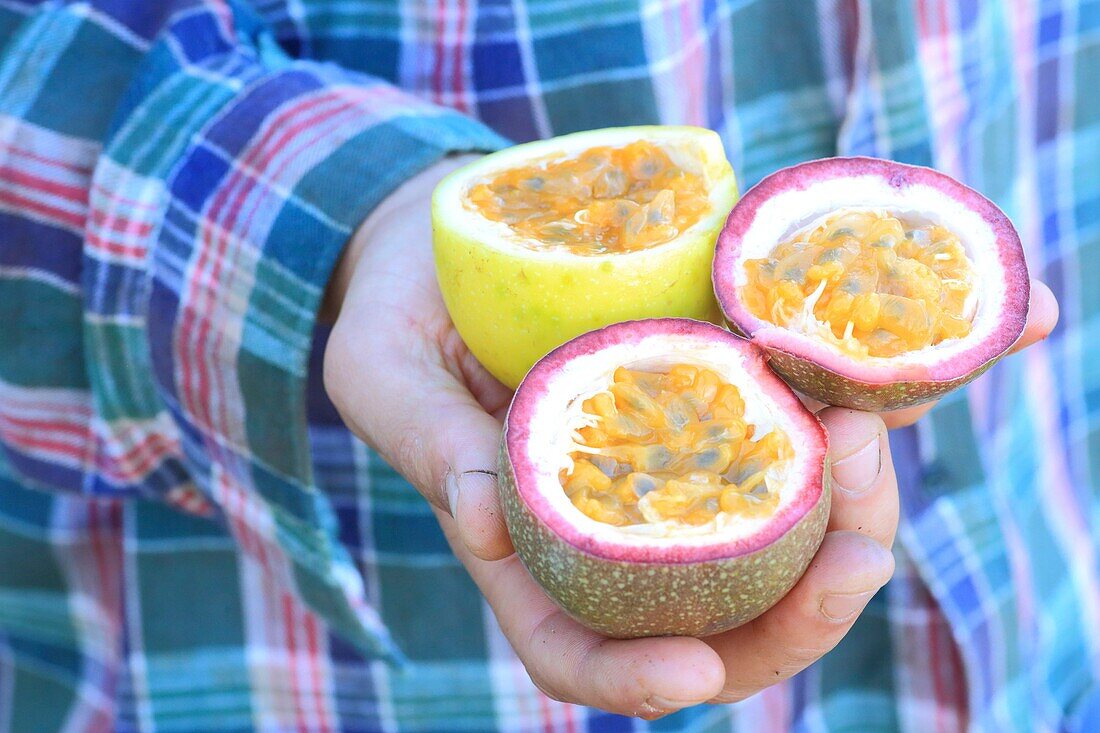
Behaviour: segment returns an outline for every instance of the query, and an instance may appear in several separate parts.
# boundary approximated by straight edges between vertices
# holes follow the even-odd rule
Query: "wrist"
[[[324,294],[319,315],[320,322],[330,324],[334,322],[342,304],[350,282],[364,250],[381,223],[394,216],[400,216],[408,210],[429,201],[436,185],[449,173],[481,156],[477,154],[464,153],[446,157],[407,180],[389,195],[367,216],[349,239],[337,262]]]

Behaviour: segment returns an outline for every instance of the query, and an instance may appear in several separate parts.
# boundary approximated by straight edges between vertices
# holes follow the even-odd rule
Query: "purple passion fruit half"
[[[987,198],[948,176],[930,169],[870,158],[832,158],[801,164],[773,173],[751,189],[733,209],[717,242],[713,273],[715,292],[730,325],[766,352],[770,366],[796,389],[828,404],[872,411],[894,410],[932,400],[976,378],[1007,352],[1023,332],[1029,305],[1029,279],[1020,240],[1008,217]]]
[[[536,364],[521,383],[507,415],[500,457],[500,489],[508,528],[519,557],[544,590],[573,617],[601,633],[618,638],[665,635],[703,636],[727,630],[753,619],[781,599],[801,576],[822,541],[830,509],[826,467],[827,435],[818,420],[765,364],[761,353],[746,341],[710,323],[673,318],[624,322],[588,332],[553,350]]]

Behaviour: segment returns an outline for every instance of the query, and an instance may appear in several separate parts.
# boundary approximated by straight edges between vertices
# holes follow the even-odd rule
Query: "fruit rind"
[[[433,247],[440,290],[455,326],[472,353],[496,378],[514,389],[530,366],[550,349],[581,333],[618,321],[651,317],[676,316],[718,322],[722,319],[710,283],[714,243],[727,214],[737,197],[736,180],[715,132],[693,127],[651,126],[589,131],[517,146],[482,159],[448,176],[436,189],[432,201]],[[641,139],[662,143],[689,145],[702,150],[707,178],[713,182],[710,213],[672,241],[632,252],[589,255],[535,249],[517,244],[504,223],[477,220],[474,213],[463,208],[464,184],[473,178],[563,150],[576,151],[599,145],[621,145]]]
[[[502,444],[500,491],[510,535],[521,560],[538,583],[575,619],[602,634],[616,638],[670,635],[704,636],[732,629],[760,615],[784,596],[800,578],[824,536],[831,496],[827,485],[816,505],[798,524],[779,539],[749,555],[686,564],[658,563],[643,565],[597,557],[560,540],[519,497],[514,474]]]
[[[801,164],[771,174],[747,192],[733,209],[717,242],[713,275],[715,293],[732,330],[747,337],[768,354],[771,366],[794,388],[822,402],[857,409],[887,412],[933,400],[973,380],[1001,358],[1021,336],[1027,317],[1031,287],[1019,237],[1007,216],[990,199],[946,175],[928,168],[869,158],[854,157],[825,159]],[[774,214],[774,199],[788,192],[812,191],[814,186],[840,179],[868,181],[898,203],[917,192],[969,217],[976,216],[991,241],[1003,288],[998,310],[985,316],[996,321],[981,338],[963,339],[957,347],[931,350],[908,358],[856,361],[813,339],[759,319],[738,298],[739,270],[745,257],[741,244],[759,216]],[[832,202],[834,207],[888,206],[879,201]],[[792,223],[800,218],[799,212],[786,211]],[[802,212],[805,219],[815,212]]]
[[[523,383],[508,415],[500,453],[499,490],[509,531],[517,553],[534,578],[571,616],[603,634],[619,638],[665,635],[701,636],[728,630],[757,616],[784,596],[803,573],[824,536],[831,501],[826,468],[827,439],[821,423],[801,405],[796,396],[764,364],[758,353],[744,341],[713,325],[680,319],[658,319],[614,325],[582,336],[553,351],[535,366]],[[801,457],[813,470],[815,484],[804,487],[786,511],[757,535],[704,544],[667,542],[619,543],[579,531],[569,518],[559,515],[522,476],[534,472],[525,453],[525,422],[540,394],[541,384],[572,358],[621,340],[631,330],[644,333],[647,328],[674,334],[681,329],[725,340],[745,355],[751,374],[785,410],[795,410]]]

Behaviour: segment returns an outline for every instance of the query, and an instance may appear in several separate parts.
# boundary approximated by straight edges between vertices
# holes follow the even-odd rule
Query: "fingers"
[[[402,340],[400,336],[378,331],[349,335],[343,322],[337,322],[325,358],[325,383],[334,403],[353,432],[378,451],[436,507],[454,516],[463,542],[478,558],[502,558],[512,551],[496,492],[496,469],[501,423],[484,409],[463,385],[434,357],[414,339]]]
[[[1048,286],[1038,280],[1032,279],[1031,283],[1029,312],[1022,336],[1008,353],[1015,353],[1048,337],[1057,324],[1059,316],[1059,305],[1053,293]]]
[[[874,414],[830,406],[817,414],[829,433],[829,451],[832,492],[832,502],[828,531],[843,530],[858,532],[874,539],[887,549],[891,547],[896,533],[899,515],[899,498],[886,427],[881,418]]]
[[[722,691],[712,702],[731,702],[743,699],[804,669],[834,647],[841,640],[871,597],[891,576],[894,566],[892,554],[874,539],[853,531],[834,531],[828,533],[806,573],[787,596],[765,614],[746,625],[706,640],[725,661],[726,679]]]
[[[938,399],[925,403],[907,408],[880,413],[880,416],[887,428],[891,430],[911,425],[915,423],[932,409],[938,403]]]
[[[455,541],[451,543],[495,613],[502,630],[538,688],[557,700],[600,708],[615,713],[652,718],[711,699],[721,691],[725,674],[723,662],[707,644],[694,638],[676,637],[627,640],[607,639],[573,621],[545,595],[515,556],[489,563],[473,557]],[[455,522],[442,514],[439,519],[450,536],[457,532]]]
[[[896,534],[899,512],[898,494],[885,424],[877,415],[843,408],[828,407],[817,414],[829,433],[832,504],[827,534],[808,569],[792,591],[764,615],[745,626],[707,640],[726,662],[726,682],[715,702],[737,701],[804,669],[834,647],[847,632],[872,595],[890,578],[895,564],[889,550]]]

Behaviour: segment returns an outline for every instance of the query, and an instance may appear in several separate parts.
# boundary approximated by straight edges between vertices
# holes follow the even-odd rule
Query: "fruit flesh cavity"
[[[570,455],[573,470],[563,469],[558,478],[573,504],[588,517],[617,527],[671,521],[693,527],[713,522],[721,511],[731,516],[764,517],[773,514],[779,502],[778,489],[769,486],[765,474],[794,455],[788,436],[777,428],[757,438],[755,426],[745,421],[745,405],[738,389],[711,370],[690,365],[675,365],[662,372],[638,371],[619,366],[608,389],[589,398],[581,404],[585,423],[576,433],[577,448]]]
[[[886,212],[863,210],[838,211],[821,222],[806,228],[772,250],[768,257],[745,261],[747,281],[741,290],[742,301],[755,316],[779,325],[795,328],[814,321],[825,326],[813,332],[856,357],[890,357],[936,345],[947,339],[966,337],[971,329],[975,272],[959,238],[941,225],[910,222]]]
[[[675,165],[665,150],[650,141],[637,141],[622,147],[598,146],[564,159],[549,159],[497,173],[492,179],[472,186],[467,195],[467,203],[490,220],[507,223],[529,247],[561,249],[582,255],[629,252],[668,242],[700,220],[710,209],[709,194],[704,178]]]

